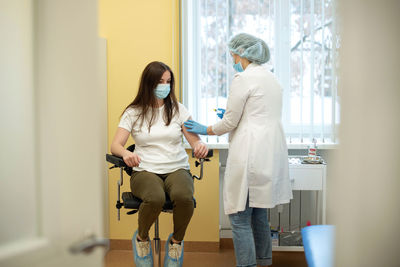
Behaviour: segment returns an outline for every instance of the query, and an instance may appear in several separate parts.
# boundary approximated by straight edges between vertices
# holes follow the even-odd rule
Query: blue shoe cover
[[[166,242],[165,247],[165,248],[164,267],[182,267],[183,263],[184,249],[184,241],[181,241],[182,251],[180,258],[178,260],[169,257],[169,248],[168,244],[169,244],[173,234],[170,234]]]
[[[148,241],[150,244],[150,253],[147,255],[143,257],[140,257],[138,254],[135,241],[137,238],[138,230],[137,232],[137,229],[132,238],[132,243],[133,253],[135,265],[137,267],[153,267],[153,259],[151,242],[150,240]]]

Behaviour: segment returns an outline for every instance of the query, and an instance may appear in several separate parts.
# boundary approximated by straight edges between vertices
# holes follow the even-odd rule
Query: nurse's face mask
[[[231,51],[232,58],[234,63],[233,66],[234,70],[238,72],[243,72],[244,70],[239,59],[239,62],[235,64],[235,58],[233,53]]]
[[[165,84],[159,83],[161,84],[158,84],[154,91],[155,95],[158,99],[165,99],[168,95],[170,92],[170,85],[169,83]]]
[[[233,65],[233,68],[238,72],[243,72],[244,70],[242,66],[240,60],[238,63]]]

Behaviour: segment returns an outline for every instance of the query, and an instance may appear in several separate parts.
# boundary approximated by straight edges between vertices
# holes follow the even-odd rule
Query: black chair
[[[117,218],[120,220],[120,209],[123,208],[131,210],[127,212],[128,215],[135,214],[139,209],[142,200],[136,197],[130,192],[122,192],[122,203],[120,198],[121,194],[120,192],[120,188],[123,184],[123,171],[125,171],[130,177],[132,173],[132,168],[127,166],[121,157],[109,154],[106,154],[106,160],[110,163],[114,165],[109,168],[111,169],[116,167],[120,168],[120,179],[117,184],[118,184],[118,192],[116,207],[118,210]],[[154,260],[155,266],[161,266],[161,258],[160,254],[161,250],[161,247],[159,235],[159,221],[157,217],[154,226],[155,233],[154,236]],[[200,164],[200,176],[193,175],[193,178],[200,180],[203,178],[203,163],[210,160],[209,158],[213,156],[213,150],[209,150],[206,158],[196,160],[195,165],[197,168]],[[166,192],[166,201],[163,207],[162,212],[172,213],[173,208],[173,204]],[[133,152],[136,146],[133,144],[126,149]],[[196,201],[193,197],[194,205],[196,209]],[[192,152],[192,158],[194,155]]]

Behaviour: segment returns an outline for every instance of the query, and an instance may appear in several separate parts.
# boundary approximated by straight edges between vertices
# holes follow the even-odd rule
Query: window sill
[[[321,150],[325,150],[336,149],[339,147],[339,143],[330,143],[318,144],[317,142],[317,149]],[[216,143],[206,142],[207,145],[209,149],[226,149],[230,148],[228,143]],[[294,149],[308,149],[308,147],[312,144],[298,143],[288,143],[287,145],[289,150]],[[185,149],[191,149],[190,145],[186,142],[184,142],[184,145]]]

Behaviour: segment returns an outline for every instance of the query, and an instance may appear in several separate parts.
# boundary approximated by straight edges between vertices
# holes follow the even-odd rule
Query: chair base
[[[154,265],[156,267],[161,267],[161,245],[159,235],[159,219],[158,216],[154,224],[154,259],[153,257]]]
[[[154,265],[156,267],[161,267],[161,243],[160,238],[156,237],[155,236],[153,240],[154,246],[154,259],[153,257]],[[157,218],[157,222],[158,224],[158,220]]]

